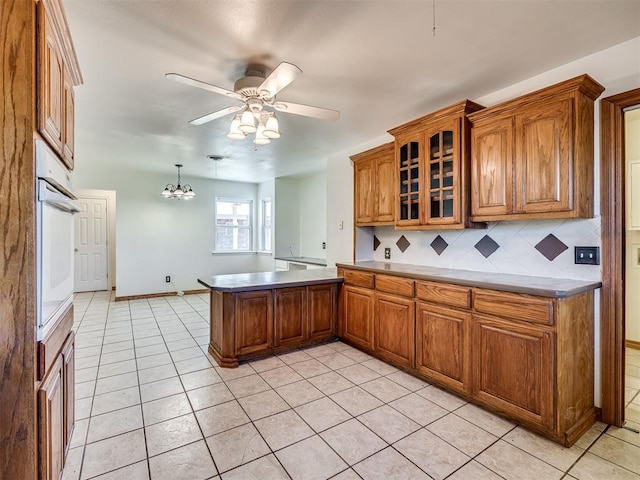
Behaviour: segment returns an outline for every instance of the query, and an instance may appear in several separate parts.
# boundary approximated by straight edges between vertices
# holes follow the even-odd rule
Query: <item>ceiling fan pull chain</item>
[[[432,4],[433,8],[433,36],[436,36],[436,0],[433,0]]]

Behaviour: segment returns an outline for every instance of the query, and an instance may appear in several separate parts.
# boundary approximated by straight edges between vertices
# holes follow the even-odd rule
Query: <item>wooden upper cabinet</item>
[[[505,118],[500,121],[495,121],[488,125],[479,126],[472,129],[472,146],[473,144],[471,182],[472,207],[471,211],[472,215],[505,215],[512,211],[513,207],[512,184],[512,165],[514,149],[513,138],[513,126],[514,122],[512,118]]]
[[[472,178],[472,219],[476,221],[492,221],[533,218],[584,218],[593,216],[594,144],[594,101],[605,89],[586,74],[561,83],[470,115],[472,125],[471,160]]]
[[[545,102],[526,109],[515,117],[516,139],[515,170],[516,178],[522,179],[515,192],[515,207],[517,212],[532,213],[555,211],[569,211],[572,206],[571,183],[567,189],[562,181],[571,177],[571,160],[572,102],[570,98],[557,101]]]
[[[38,131],[71,170],[74,165],[74,111],[75,105],[73,87],[83,83],[61,0],[40,0],[37,5],[37,101]]]
[[[67,69],[65,69],[63,88],[63,108],[64,118],[63,141],[63,145],[62,158],[66,165],[72,170],[74,166],[74,135],[75,107],[75,101],[72,81],[69,73]]]
[[[354,162],[354,207],[355,221],[356,225],[371,224],[374,217],[373,210],[373,159],[365,159],[358,162]]]
[[[388,131],[395,137],[396,173],[395,197],[396,211],[396,229],[455,229],[481,227],[485,225],[474,225],[469,222],[470,211],[468,193],[470,186],[469,155],[470,131],[466,115],[484,108],[466,100],[395,128]]]
[[[350,157],[354,166],[354,213],[356,226],[385,225],[393,224],[395,216],[394,207],[395,203],[394,192],[394,172],[395,168],[394,157],[394,143],[389,143]]]
[[[375,208],[375,221],[379,223],[393,223],[395,218],[395,199],[393,194],[395,183],[394,178],[395,164],[393,142],[384,146],[385,148],[375,160],[375,186],[374,190]]]
[[[45,8],[43,3],[38,3],[38,12],[39,42],[38,81],[38,129],[43,136],[54,149],[59,152],[62,150],[63,134],[63,100],[62,96],[64,77],[64,67],[60,43],[56,32],[49,16],[45,14]]]

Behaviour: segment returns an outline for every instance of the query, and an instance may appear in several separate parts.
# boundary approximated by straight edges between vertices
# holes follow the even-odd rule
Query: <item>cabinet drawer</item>
[[[554,325],[554,301],[550,298],[545,298],[499,292],[476,290],[474,293],[473,306],[476,311],[495,315],[514,320],[525,320],[531,322],[548,325]]]
[[[344,284],[359,286],[367,288],[374,288],[374,274],[369,272],[356,271],[352,270],[344,270]]]
[[[377,274],[375,281],[376,290],[388,293],[409,297],[414,297],[414,280],[401,277]]]
[[[416,281],[416,297],[422,300],[455,307],[464,308],[470,308],[470,288],[443,284],[423,281]]]

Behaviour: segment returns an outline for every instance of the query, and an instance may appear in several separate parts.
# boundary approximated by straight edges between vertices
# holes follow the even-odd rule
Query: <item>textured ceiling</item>
[[[327,156],[378,137],[392,127],[462,99],[478,97],[586,55],[640,35],[640,0],[501,0],[436,0],[436,36],[432,35],[433,5],[432,0],[276,0],[63,0],[85,83],[76,89],[76,146],[78,162],[97,162],[139,170],[175,173],[174,163],[184,163],[183,175],[257,182],[280,176],[302,174],[323,169]],[[224,117],[198,127],[187,124],[190,119],[235,104],[235,100],[164,79],[164,73],[175,72],[229,89],[250,61],[259,61],[274,69],[281,61],[293,62],[305,73],[280,93],[277,99],[340,110],[341,118],[333,123],[284,113],[278,114],[283,137],[257,149],[250,139],[230,140],[226,136],[231,117]],[[207,155],[224,156],[216,168]]]

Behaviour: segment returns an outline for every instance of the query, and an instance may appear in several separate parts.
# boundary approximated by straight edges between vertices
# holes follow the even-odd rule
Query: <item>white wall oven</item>
[[[76,198],[73,192],[70,173],[57,157],[42,140],[36,140],[35,150],[36,154],[37,208],[37,312],[38,326],[37,339],[42,341],[72,303],[74,283],[74,222],[73,215],[79,210],[73,202]]]

